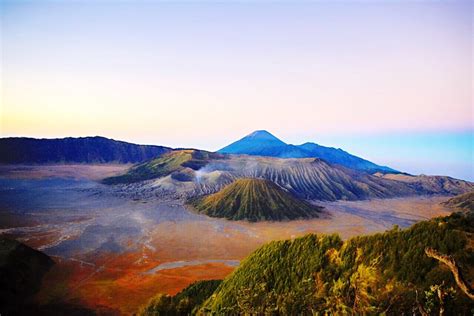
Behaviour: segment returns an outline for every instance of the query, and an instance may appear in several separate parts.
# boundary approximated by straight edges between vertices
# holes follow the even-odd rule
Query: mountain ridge
[[[151,145],[139,145],[98,136],[91,137],[80,137],[76,138],[72,137],[48,139],[44,138],[40,139],[24,137],[18,137],[0,138],[0,163],[19,164],[31,163],[36,164],[59,163],[135,163],[145,161],[172,150],[168,147]]]
[[[422,293],[422,298],[428,299],[430,290],[436,283],[457,288],[450,271],[424,253],[426,249],[438,249],[457,262],[471,278],[474,271],[467,267],[472,266],[474,253],[470,241],[473,231],[474,217],[472,213],[466,214],[455,213],[447,217],[441,217],[418,223],[409,228],[402,230],[396,227],[383,233],[357,236],[344,242],[338,235],[309,234],[295,239],[270,242],[255,251],[242,261],[237,269],[225,279],[215,291],[200,307],[200,312],[207,314],[260,314],[273,313],[278,315],[351,314],[398,314],[402,311],[409,313],[420,303],[417,293]],[[469,313],[474,303],[460,291],[456,291],[455,296],[458,302],[444,307],[454,315]]]
[[[162,155],[134,166],[124,174],[106,178],[101,181],[105,184],[126,184],[154,179],[167,176],[172,174],[173,177],[181,181],[190,181],[191,177],[185,169],[198,170],[206,165],[210,159],[223,159],[220,154],[204,151],[192,149],[183,149],[181,150],[175,150],[165,153]]]
[[[219,159],[214,159],[211,155],[220,155],[214,153],[209,156],[204,152],[192,160],[190,154],[182,161],[173,159],[179,157],[179,152],[175,151],[150,161],[133,167],[123,175],[103,181],[108,184],[127,184],[136,183],[132,186],[122,186],[115,188],[123,193],[129,192],[134,195],[138,192],[144,196],[152,196],[156,194],[176,198],[190,198],[215,193],[238,178],[258,178],[270,180],[299,199],[328,201],[345,200],[362,200],[376,198],[392,198],[405,196],[443,194],[448,195],[454,195],[468,192],[474,190],[474,183],[445,177],[410,176],[408,181],[403,178],[392,179],[367,173],[337,165],[330,164],[320,158],[287,159],[268,157],[237,155],[224,155]]]
[[[402,230],[396,226],[382,233],[357,236],[344,241],[338,234],[308,234],[295,238],[271,241],[257,249],[240,262],[239,266],[222,281],[203,281],[192,284],[178,295],[170,296],[161,294],[152,299],[140,309],[138,315],[163,314],[177,314],[186,306],[191,315],[267,315],[343,315],[347,314],[362,315],[388,315],[411,314],[419,310],[426,314],[469,315],[474,307],[474,301],[468,297],[471,287],[467,280],[472,280],[474,270],[470,268],[474,262],[474,254],[471,244],[474,221],[474,213],[466,212],[424,221]],[[446,268],[447,263],[433,257],[430,253],[440,254],[449,260],[457,269]]]

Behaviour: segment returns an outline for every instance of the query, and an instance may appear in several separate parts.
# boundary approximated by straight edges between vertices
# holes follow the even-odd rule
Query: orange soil
[[[140,306],[159,293],[174,294],[196,280],[209,279],[222,279],[235,269],[220,263],[204,264],[159,271],[154,274],[143,274],[161,263],[185,260],[226,259],[241,260],[261,245],[272,240],[294,238],[311,232],[320,233],[339,233],[344,240],[356,235],[375,233],[391,228],[391,223],[374,220],[381,211],[391,212],[399,218],[417,221],[448,214],[452,211],[438,203],[448,199],[444,197],[422,198],[413,198],[348,202],[324,203],[330,217],[304,221],[251,223],[245,222],[232,222],[220,219],[205,219],[196,221],[166,222],[156,225],[136,242],[141,246],[137,249],[130,246],[129,252],[82,258],[90,264],[54,257],[58,264],[45,276],[44,285],[37,299],[43,303],[64,299],[69,302],[81,303],[94,309],[127,315],[136,312]],[[125,171],[130,165],[73,165],[57,165],[53,166],[0,166],[0,174],[11,177],[40,178],[54,176],[64,176],[76,178],[99,179]],[[37,249],[58,240],[60,232],[55,229],[50,231],[30,232],[26,235],[12,236]],[[11,224],[18,221],[20,226],[33,226],[42,222],[36,218],[18,217],[0,220],[2,227],[17,227]],[[364,210],[369,216],[362,216],[347,211],[347,209]],[[77,221],[88,220],[79,217]]]
[[[272,240],[294,238],[311,232],[322,233],[340,233],[343,238],[383,231],[390,228],[389,223],[374,221],[368,218],[340,211],[344,208],[356,208],[361,207],[369,213],[377,214],[381,210],[393,210],[397,216],[407,219],[418,220],[449,214],[450,210],[438,204],[447,198],[433,198],[399,199],[356,202],[338,202],[325,205],[332,215],[328,218],[303,221],[250,223],[213,219],[198,221],[164,222],[153,227],[140,242],[141,247],[131,252],[98,256],[94,255],[83,259],[96,266],[86,265],[76,261],[58,259],[58,265],[47,275],[43,289],[39,297],[42,302],[50,301],[51,297],[60,296],[71,302],[79,302],[96,310],[104,306],[120,314],[131,314],[135,312],[152,297],[159,293],[174,294],[196,280],[209,279],[222,279],[235,269],[220,263],[204,264],[158,271],[154,274],[143,273],[163,263],[184,260],[226,259],[241,260],[261,245]]]
[[[68,302],[79,303],[96,310],[107,306],[109,313],[125,314],[129,315],[135,313],[141,305],[146,304],[151,297],[159,293],[175,294],[190,284],[198,280],[213,279],[223,279],[235,269],[220,263],[211,263],[159,271],[153,274],[142,273],[159,264],[158,262],[141,267],[130,265],[138,256],[137,254],[127,254],[122,256],[117,256],[107,262],[104,267],[94,267],[75,261],[57,259],[57,264],[45,277],[42,289],[38,296],[38,300],[42,303],[48,303],[60,299]]]

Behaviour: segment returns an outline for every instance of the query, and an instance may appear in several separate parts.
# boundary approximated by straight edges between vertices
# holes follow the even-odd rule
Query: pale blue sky
[[[382,165],[387,165],[398,170],[413,174],[446,175],[474,181],[474,139],[472,130],[453,132],[405,132],[381,134],[355,135],[342,134],[338,135],[323,135],[305,136],[317,140],[323,145],[338,147]],[[294,142],[299,143],[302,137],[294,137]]]
[[[1,1],[2,95],[0,130],[2,136],[56,137],[98,135],[135,142],[215,150],[257,129],[266,129],[288,142],[299,143],[310,141],[342,148],[378,163],[413,173],[443,174],[474,180],[472,157],[473,118],[472,1],[340,1],[292,2],[247,1],[243,2],[73,1]]]

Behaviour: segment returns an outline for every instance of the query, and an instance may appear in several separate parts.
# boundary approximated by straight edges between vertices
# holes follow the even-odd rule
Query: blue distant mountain
[[[219,150],[218,153],[233,154],[244,154],[258,156],[263,156],[285,158],[320,158],[332,164],[338,164],[348,168],[366,171],[372,173],[378,172],[389,173],[399,173],[395,170],[385,166],[381,166],[359,157],[353,155],[343,150],[319,145],[315,143],[308,142],[301,145],[297,145],[287,144],[276,137],[267,131],[263,130],[258,130],[231,144]]]

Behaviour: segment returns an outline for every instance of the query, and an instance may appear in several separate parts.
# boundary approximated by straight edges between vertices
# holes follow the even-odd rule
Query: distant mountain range
[[[0,163],[32,164],[63,163],[132,163],[136,164],[121,175],[102,180],[107,184],[137,184],[129,187],[133,195],[156,194],[178,198],[188,198],[215,193],[240,178],[253,178],[269,180],[298,199],[335,201],[340,200],[358,200],[374,198],[389,198],[422,194],[443,194],[454,195],[468,192],[474,190],[474,184],[469,182],[442,176],[415,176],[390,172],[390,168],[379,166],[338,149],[325,147],[314,144],[305,144],[300,146],[288,145],[266,131],[258,131],[216,153],[192,149],[178,150],[160,146],[138,145],[100,137],[51,139],[13,138],[0,139]],[[303,154],[314,156],[309,158],[287,158]],[[225,153],[246,153],[246,155],[230,155]],[[264,157],[256,155],[270,155],[278,157]]]
[[[73,163],[141,163],[158,157],[173,150],[167,147],[151,145],[139,145],[97,136],[91,137],[52,139],[41,139],[18,137],[0,139],[0,163],[15,164]],[[385,166],[381,166],[336,148],[326,147],[313,143],[307,143],[300,145],[287,144],[265,130],[259,130],[219,150],[218,153],[225,154],[239,154],[283,158],[320,158],[331,164],[337,164],[352,169],[365,171],[371,173],[379,172],[384,173],[400,173],[395,170]]]
[[[336,148],[322,146],[315,143],[308,142],[301,145],[297,145],[287,144],[276,137],[267,131],[263,130],[258,130],[231,144],[219,150],[218,153],[233,154],[242,154],[258,156],[262,156],[284,158],[319,158],[333,164],[338,164],[353,169],[366,171],[372,173],[379,172],[388,173],[398,173],[398,171],[385,166],[381,166]]]
[[[104,179],[103,183],[115,185],[125,184],[120,190],[124,195],[127,190],[132,196],[164,196],[187,199],[215,193],[237,180],[244,178],[265,179],[271,181],[298,199],[334,201],[339,200],[359,200],[375,198],[391,198],[404,196],[442,194],[453,195],[464,193],[474,190],[474,184],[469,182],[442,176],[413,176],[401,174],[386,174],[378,173],[372,174],[362,171],[351,169],[335,164],[330,164],[319,158],[288,159],[242,155],[227,155],[196,150],[174,150],[159,157],[134,166],[121,175]],[[230,201],[235,198],[235,194],[230,194]]]
[[[167,152],[172,150],[164,146],[143,145],[138,145],[121,141],[114,140],[102,137],[90,137],[72,138],[52,139],[18,138],[6,138],[0,139],[0,163],[8,163],[12,164],[27,163],[37,164],[52,163],[136,163],[148,160]]]

